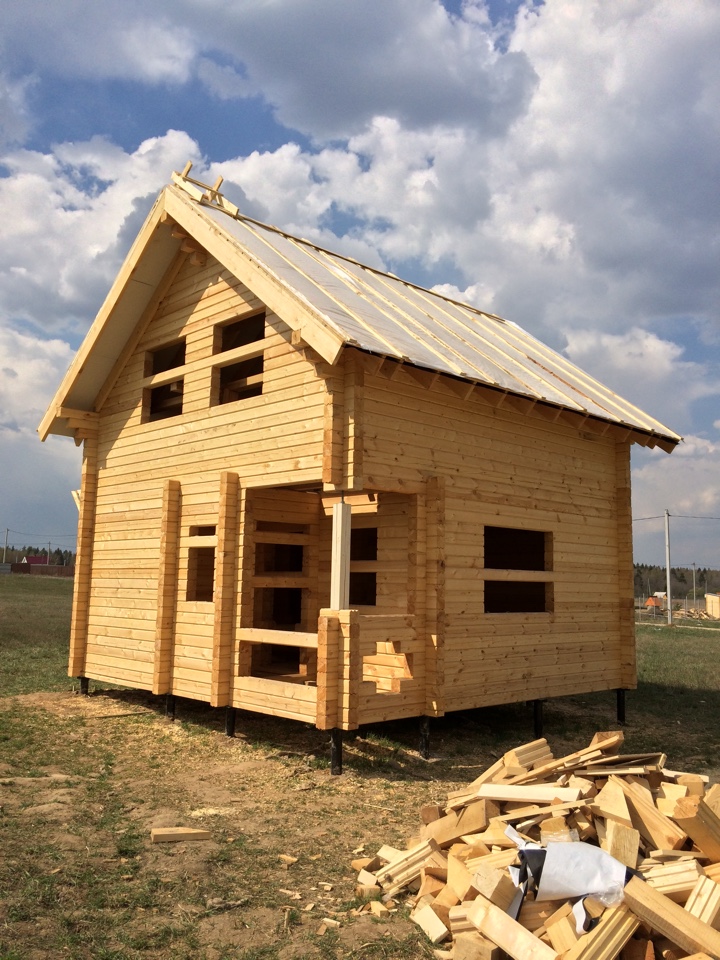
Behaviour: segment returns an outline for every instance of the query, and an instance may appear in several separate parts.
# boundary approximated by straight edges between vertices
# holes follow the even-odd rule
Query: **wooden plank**
[[[720,818],[700,795],[684,797],[677,801],[673,815],[674,820],[680,829],[690,836],[701,851],[711,860],[715,862],[720,861]]]
[[[467,907],[467,917],[481,933],[501,948],[515,960],[559,960],[559,954],[551,947],[544,943],[503,911],[481,895]]]
[[[714,957],[720,956],[720,933],[698,918],[693,916],[667,897],[653,889],[637,877],[632,877],[624,889],[624,901],[640,921],[673,941],[689,953],[704,951]]]
[[[314,633],[243,627],[237,630],[236,634],[238,639],[245,642],[260,643],[316,649],[318,648],[318,635]]]
[[[590,932],[578,938],[577,942],[567,952],[563,953],[563,960],[614,960],[641,924],[624,903],[605,910],[597,926]]]
[[[687,838],[687,834],[675,823],[658,811],[653,802],[637,784],[627,782],[621,778],[613,776],[609,778],[620,787],[625,795],[634,828],[640,831],[641,836],[656,848],[665,849],[677,849],[683,846]]]
[[[98,437],[88,437],[83,444],[83,459],[81,471],[81,484],[77,547],[73,599],[71,617],[68,675],[72,677],[80,677],[85,675],[86,648],[88,639],[88,616],[92,573],[93,543],[97,501],[98,447]]]
[[[151,843],[178,842],[192,840],[207,840],[211,839],[211,832],[205,829],[184,827],[160,827],[151,829]]]

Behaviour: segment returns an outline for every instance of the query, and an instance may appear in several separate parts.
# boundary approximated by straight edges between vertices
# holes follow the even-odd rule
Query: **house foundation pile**
[[[403,851],[384,846],[374,858],[353,861],[358,874],[358,893],[387,901],[406,896],[412,918],[437,946],[436,956],[451,960],[609,960],[635,960],[720,958],[720,785],[708,786],[708,777],[667,769],[665,754],[621,755],[622,732],[597,733],[587,748],[556,760],[544,738],[511,750],[465,788],[450,793],[444,805],[426,805],[421,810],[422,828]]]

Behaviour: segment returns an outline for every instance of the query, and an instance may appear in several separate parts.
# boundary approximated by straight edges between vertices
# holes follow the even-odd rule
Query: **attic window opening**
[[[186,342],[184,338],[148,352],[146,356],[145,371],[145,376],[151,376],[185,365]]]
[[[184,387],[183,380],[181,379],[176,381],[156,387],[145,389],[143,399],[143,422],[153,422],[181,415],[183,411],[183,391]]]
[[[226,352],[256,342],[262,341],[265,337],[265,311],[258,314],[222,325],[218,325],[215,329],[214,353]]]
[[[229,403],[262,395],[263,381],[264,360],[263,355],[218,368],[214,372],[215,387],[214,394],[215,398],[214,405]]]

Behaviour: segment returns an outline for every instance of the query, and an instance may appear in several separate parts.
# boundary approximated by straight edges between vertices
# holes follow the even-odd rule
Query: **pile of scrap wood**
[[[375,857],[352,862],[358,871],[358,893],[387,899],[408,896],[412,918],[438,947],[436,956],[456,960],[499,960],[507,954],[515,960],[637,960],[720,957],[720,785],[707,786],[708,777],[668,770],[664,754],[621,755],[622,732],[597,733],[587,748],[555,760],[544,738],[511,750],[465,788],[450,793],[445,805],[427,805],[421,809],[422,827],[404,851],[384,846]],[[618,869],[622,880],[614,891],[584,890],[589,895],[560,899],[534,897],[532,874],[526,893],[518,892],[527,851],[541,859],[556,854],[601,860]],[[542,896],[542,874],[536,890]],[[558,850],[558,843],[574,845]]]

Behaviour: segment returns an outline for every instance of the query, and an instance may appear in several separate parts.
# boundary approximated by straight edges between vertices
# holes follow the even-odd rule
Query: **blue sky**
[[[8,526],[11,540],[69,544],[78,517],[68,491],[78,485],[79,451],[62,437],[40,444],[34,430],[160,187],[190,158],[199,177],[225,176],[225,192],[244,212],[429,286],[436,286],[517,322],[686,438],[674,455],[636,450],[633,463],[635,517],[672,513],[673,563],[720,566],[720,521],[683,517],[720,517],[720,190],[720,60],[720,6],[713,0],[553,0],[532,4],[492,0],[172,0],[115,4],[100,0],[29,0],[4,6],[0,51],[0,318],[0,537]],[[636,523],[635,558],[654,563],[665,555],[661,521]]]

